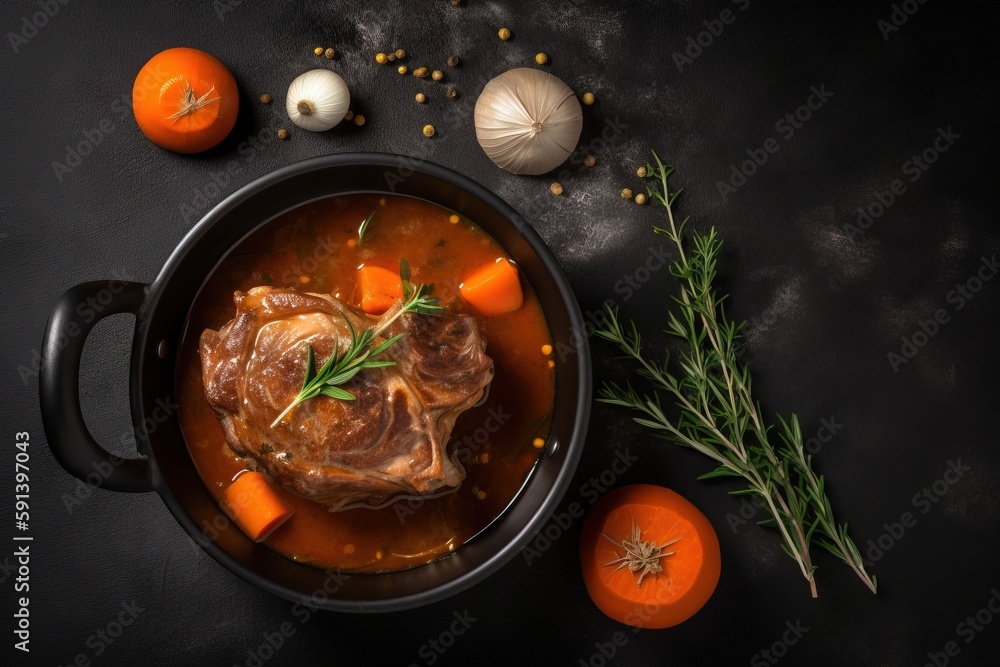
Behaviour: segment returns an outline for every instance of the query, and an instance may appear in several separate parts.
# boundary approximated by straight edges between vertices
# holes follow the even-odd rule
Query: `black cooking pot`
[[[276,595],[314,607],[359,612],[401,610],[437,601],[479,582],[509,560],[543,527],[570,483],[584,445],[591,395],[590,357],[582,316],[565,276],[540,238],[510,206],[470,179],[435,164],[400,156],[359,152],[315,158],[287,166],[246,185],[216,206],[186,235],[152,284],[109,281],[81,283],[65,293],[52,311],[45,333],[40,374],[41,415],[51,451],[63,467],[77,478],[105,489],[128,492],[156,491],[185,530],[216,560],[248,581]],[[177,351],[188,310],[208,276],[232,248],[255,230],[286,211],[318,198],[355,193],[389,193],[424,199],[469,217],[495,238],[515,260],[540,300],[555,343],[556,387],[552,431],[540,461],[514,502],[489,528],[448,557],[407,571],[347,576],[297,563],[253,542],[227,520],[198,475],[184,443],[172,402]],[[97,321],[116,312],[136,315],[130,374],[131,413],[140,459],[121,459],[104,450],[87,431],[79,404],[79,366],[85,338]]]

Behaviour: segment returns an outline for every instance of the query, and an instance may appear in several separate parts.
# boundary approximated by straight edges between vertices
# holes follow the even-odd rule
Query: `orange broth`
[[[356,307],[356,269],[364,263],[398,271],[400,258],[405,257],[412,268],[413,283],[433,283],[443,305],[453,312],[469,312],[458,292],[464,276],[506,254],[498,243],[472,222],[434,204],[408,197],[355,194],[327,198],[303,205],[276,218],[242,242],[210,276],[191,308],[181,345],[177,370],[180,425],[197,470],[216,501],[246,463],[229,449],[217,419],[205,399],[198,350],[199,337],[205,328],[218,329],[234,316],[233,292],[265,284],[310,292],[328,293]],[[432,498],[404,498],[379,509],[359,507],[330,512],[323,506],[279,487],[278,491],[296,513],[263,543],[292,559],[319,567],[361,572],[393,571],[413,567],[449,554],[487,527],[512,502],[536,463],[540,451],[533,443],[548,434],[554,398],[554,369],[542,347],[552,343],[540,304],[524,279],[524,304],[514,312],[492,317],[475,316],[496,369],[486,402],[461,414],[449,441],[449,453],[464,466],[467,476],[457,489]],[[377,211],[359,246],[358,226],[373,209]]]

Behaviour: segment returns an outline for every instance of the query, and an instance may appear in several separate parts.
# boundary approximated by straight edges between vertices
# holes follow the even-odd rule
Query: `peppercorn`
[[[406,57],[406,51],[400,48],[395,50],[394,54],[397,59],[402,59]]]
[[[413,76],[420,78],[424,78],[424,77],[428,76],[429,72],[428,68],[423,66],[416,68],[413,72]]]
[[[447,93],[448,97],[453,99],[458,98],[459,94],[456,88],[452,87],[453,88],[449,88]]]
[[[397,70],[399,74],[404,75],[407,73],[408,69],[406,65],[400,65]]]
[[[596,158],[592,155],[587,155],[584,159],[584,165],[587,167],[593,167],[596,163]]]
[[[593,93],[589,92],[585,92],[582,96],[582,100],[585,105],[592,105],[595,101],[595,97]]]
[[[435,133],[435,129],[432,125],[428,124],[423,127],[422,133],[426,137],[432,137]]]
[[[628,199],[632,198],[633,194],[632,190],[628,188],[624,188],[621,192],[621,196],[626,199]]]
[[[510,30],[506,28],[501,28],[498,32],[498,37],[502,40],[506,41],[510,38],[511,34]]]
[[[289,135],[289,132],[285,129],[280,129],[277,131],[277,135],[279,139],[284,140],[288,139]]]
[[[550,185],[550,191],[555,195],[561,195],[563,192],[563,187],[557,182],[555,182]]]
[[[316,56],[318,56],[323,55],[324,51],[324,47],[316,47],[313,51]]]
[[[636,204],[642,205],[646,203],[646,199],[647,199],[646,195],[642,193],[638,193],[635,197],[634,201],[635,201]]]
[[[344,121],[350,121],[353,119],[354,115],[353,111],[349,110],[345,115]]]
[[[638,177],[643,178],[647,176],[647,170],[645,166],[642,166],[638,168],[636,172]]]
[[[457,55],[453,55],[448,57],[447,62],[448,67],[457,67],[461,61]]]
[[[417,93],[415,97],[416,102],[421,104],[425,103],[427,98],[425,94],[421,92],[422,93]]]
[[[269,104],[271,101],[271,97],[269,94],[265,93],[261,95],[260,96],[260,102],[264,104]]]
[[[548,61],[548,56],[544,53],[539,53],[535,55],[535,60],[537,64],[542,65],[546,64]]]
[[[441,81],[444,77],[443,72],[439,70],[436,70],[432,71],[431,76],[432,80],[437,81]]]
[[[380,52],[375,55],[375,59],[377,63],[383,65],[388,62],[388,56],[384,53]]]
[[[397,59],[393,53],[389,53],[386,57],[388,62],[393,62]]]
[[[336,51],[332,48],[327,48],[324,52],[324,56],[328,59],[333,59],[335,56]]]

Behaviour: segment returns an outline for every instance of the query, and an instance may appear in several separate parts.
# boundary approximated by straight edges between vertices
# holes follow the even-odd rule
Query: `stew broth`
[[[234,316],[233,293],[261,285],[293,288],[308,292],[328,293],[356,307],[356,271],[362,263],[398,271],[400,258],[408,259],[415,283],[435,284],[434,293],[451,312],[469,312],[458,292],[462,277],[506,254],[497,242],[470,221],[433,204],[409,197],[356,194],[318,200],[283,214],[243,241],[212,273],[191,308],[182,340],[177,371],[180,425],[197,470],[216,501],[237,474],[248,466],[228,448],[219,424],[205,398],[197,346],[202,330],[219,328]],[[486,402],[461,414],[449,440],[449,453],[467,470],[460,487],[435,497],[404,498],[379,509],[357,507],[330,513],[324,506],[280,488],[279,492],[296,513],[263,543],[294,560],[321,567],[363,572],[391,571],[417,566],[450,553],[488,526],[515,497],[537,461],[540,450],[534,443],[548,434],[554,397],[554,365],[551,361],[551,338],[539,303],[527,282],[522,281],[525,302],[518,310],[502,315],[476,318],[496,368]],[[377,211],[359,245],[358,226],[373,210]]]

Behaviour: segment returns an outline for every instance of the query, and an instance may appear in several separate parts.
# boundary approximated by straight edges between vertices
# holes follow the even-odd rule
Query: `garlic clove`
[[[514,173],[536,175],[552,170],[566,160],[575,148],[582,129],[582,109],[573,91],[563,82],[549,73],[527,68],[517,68],[500,75],[488,83],[477,101],[475,116],[477,138],[487,155],[500,167]]]
[[[328,130],[343,120],[350,106],[350,93],[346,83],[336,72],[323,69],[316,69],[305,73],[296,78],[290,85],[286,97],[286,111],[293,123],[304,129],[317,132]]]

